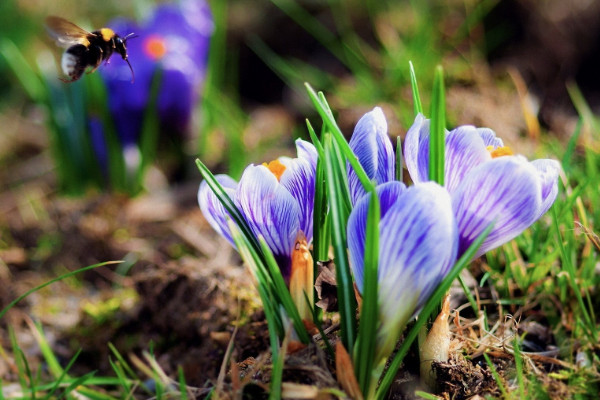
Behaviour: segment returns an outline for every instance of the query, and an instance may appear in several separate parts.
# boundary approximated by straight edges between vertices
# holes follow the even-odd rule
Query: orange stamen
[[[496,158],[498,157],[512,155],[514,154],[511,148],[507,146],[500,147],[494,148],[494,147],[490,145],[485,148],[489,151],[492,158]]]
[[[279,160],[274,160],[268,163],[263,163],[262,165],[268,168],[276,177],[278,181],[279,181],[284,172],[286,168]]]
[[[167,49],[165,41],[163,38],[157,35],[150,35],[144,43],[144,49],[147,55],[152,58],[156,60],[161,59],[166,53]]]

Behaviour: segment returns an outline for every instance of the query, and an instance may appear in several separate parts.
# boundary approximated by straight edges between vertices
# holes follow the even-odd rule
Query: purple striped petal
[[[313,215],[315,187],[315,166],[311,163],[310,159],[297,158],[289,161],[286,165],[286,169],[282,175],[279,183],[290,193],[297,203],[299,208],[299,219],[300,227],[309,243],[312,239],[313,233]]]
[[[539,159],[531,162],[538,172],[541,183],[541,188],[542,204],[540,208],[539,214],[536,219],[539,218],[547,212],[554,202],[558,193],[558,178],[561,168],[560,163],[554,160],[548,159]]]
[[[541,184],[536,168],[524,158],[519,156],[506,156],[497,158],[483,164],[472,170],[457,189],[453,196],[452,202],[459,229],[459,255],[464,252],[491,222],[495,222],[494,227],[478,251],[476,257],[511,240],[522,232],[534,222],[539,216],[542,205]]]
[[[413,124],[406,135],[404,143],[404,159],[411,178],[414,183],[429,181],[428,175],[429,155],[429,129],[430,121],[421,114],[418,113]]]
[[[504,146],[503,142],[500,138],[496,137],[496,135],[494,131],[488,128],[477,128],[477,131],[483,141],[485,146],[491,146],[495,149],[499,147],[503,147]]]
[[[366,225],[370,200],[370,195],[366,194],[357,202],[350,215],[348,221],[347,229],[348,239],[348,246],[351,266],[356,284],[362,294],[363,284],[364,255],[366,236]],[[384,217],[390,208],[397,200],[399,196],[407,187],[402,183],[397,181],[393,181],[377,186],[376,190],[380,203],[380,220]]]
[[[411,316],[415,314],[448,272],[456,260],[457,248],[457,227],[452,210],[450,196],[445,189],[433,182],[414,185],[404,191],[382,219],[380,225],[379,277],[379,290],[380,312],[382,316],[382,328],[379,335],[380,339],[381,352],[385,353],[392,350],[399,334]]]
[[[236,195],[236,200],[241,210],[244,214],[251,228],[256,235],[262,235],[275,257],[282,271],[284,278],[288,279],[290,271],[290,259],[300,225],[299,220],[300,209],[296,201],[286,188],[279,184],[275,175],[264,166],[249,165],[244,172],[240,181]]]
[[[295,143],[296,144],[297,154],[299,158],[307,159],[311,164],[316,171],[316,167],[318,159],[318,155],[317,151],[315,147],[312,143],[305,141],[301,139],[297,139]]]
[[[387,133],[387,123],[381,108],[375,107],[372,111],[367,113],[358,121],[349,144],[369,178],[375,181],[376,185],[394,180],[395,168],[395,161],[393,148]],[[366,193],[358,177],[348,162],[348,181],[353,205]]]
[[[201,210],[205,218],[209,223],[213,229],[230,242],[235,248],[235,246],[227,221],[229,215],[213,192],[205,181],[203,181],[200,186],[198,193],[198,202]],[[227,175],[216,175],[215,178],[224,188],[228,195],[233,199],[235,198],[235,190],[238,185],[236,181]]]
[[[475,167],[484,162],[491,160],[491,156],[485,144],[480,135],[479,130],[472,126],[465,125],[457,128],[451,131],[446,137],[445,174],[445,179],[444,184],[448,191],[452,194],[467,174]]]

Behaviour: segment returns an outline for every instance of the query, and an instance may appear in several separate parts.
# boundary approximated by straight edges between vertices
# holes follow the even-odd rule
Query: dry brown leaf
[[[337,311],[337,287],[335,265],[331,260],[327,262],[318,262],[318,274],[315,283],[315,287],[319,300],[315,305],[328,312]]]
[[[337,381],[346,393],[353,399],[362,400],[363,396],[356,378],[352,362],[348,353],[342,343],[339,340],[336,345],[336,369]]]

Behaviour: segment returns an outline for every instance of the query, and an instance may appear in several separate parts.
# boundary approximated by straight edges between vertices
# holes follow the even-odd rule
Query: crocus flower
[[[292,294],[302,317],[307,319],[311,317],[310,311],[306,306],[303,290],[312,302],[312,260],[309,268],[305,268],[309,264],[301,257],[297,257],[297,251],[304,249],[303,256],[310,255],[305,245],[312,240],[313,230],[313,210],[317,153],[313,145],[302,140],[296,140],[298,157],[294,159],[283,157],[264,165],[249,165],[243,173],[239,183],[226,175],[216,175],[217,179],[223,186],[242,214],[255,235],[264,237],[290,287],[301,287],[300,291]],[[229,216],[205,181],[201,183],[198,195],[198,201],[204,216],[213,228],[235,247],[228,224]],[[310,282],[310,289],[304,284],[298,285],[296,279],[301,282]],[[302,272],[297,270],[298,264],[302,264]]]
[[[445,185],[452,198],[452,204],[459,228],[459,255],[464,252],[492,221],[495,225],[478,251],[477,257],[513,239],[534,223],[551,207],[558,193],[558,176],[561,165],[556,161],[548,159],[541,159],[530,162],[522,156],[514,155],[511,149],[504,146],[502,141],[491,129],[462,126],[446,133]],[[419,114],[405,137],[404,157],[410,175],[414,182],[427,181],[429,160],[429,121]]]
[[[159,69],[161,82],[157,102],[158,117],[162,128],[170,134],[184,133],[188,126],[199,96],[199,88],[205,72],[210,37],[214,27],[208,6],[204,0],[185,0],[177,4],[161,4],[155,8],[149,20],[143,26],[127,20],[118,20],[108,25],[117,32],[135,33],[138,37],[127,40],[127,48],[130,62],[135,73],[135,80],[131,84],[131,72],[126,63],[115,60],[99,70],[107,86],[110,109],[118,133],[124,147],[137,144],[150,97],[152,81]]]
[[[457,228],[448,192],[437,184],[432,182],[422,183],[406,188],[403,183],[392,181],[379,185],[376,189],[380,204],[378,282],[378,301],[380,305],[379,319],[381,324],[378,334],[376,361],[381,361],[390,354],[407,322],[423,305],[454,264],[458,248]],[[358,289],[362,294],[364,277],[364,253],[366,234],[366,222],[371,195],[365,195],[357,202],[350,215],[347,228],[349,253],[352,269]]]
[[[559,164],[555,160],[543,159],[530,162],[521,156],[514,155],[490,129],[462,126],[446,133],[445,178],[445,187],[449,191],[459,231],[459,256],[465,251],[490,223],[494,221],[494,228],[481,246],[476,257],[511,240],[530,226],[548,210],[557,196]],[[372,139],[376,135],[381,136],[379,127],[385,124],[383,114],[376,108],[362,118],[372,127],[354,130],[361,140],[351,141],[351,146],[359,158],[370,177],[375,179],[378,184],[388,182],[393,174],[393,159],[390,155],[391,144],[388,140]],[[429,148],[429,121],[419,114],[406,136],[404,146],[404,158],[410,175],[414,183],[428,182]],[[389,172],[373,174],[374,166],[386,164]],[[349,168],[349,183],[353,178],[354,172]]]
[[[377,107],[367,113],[358,121],[350,141],[350,146],[354,151],[369,178],[377,183],[382,183],[390,181],[394,179],[395,171],[395,164],[394,151],[388,135],[387,124],[386,120],[381,108]],[[363,186],[349,163],[347,164],[348,180],[352,203],[355,204],[365,193]]]

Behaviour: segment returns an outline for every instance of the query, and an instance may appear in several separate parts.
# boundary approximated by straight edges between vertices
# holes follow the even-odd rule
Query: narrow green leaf
[[[462,288],[464,293],[468,300],[472,309],[474,312],[476,318],[479,318],[479,311],[476,300],[471,292],[471,291],[467,286],[462,277],[459,274],[458,279],[460,284]]]
[[[348,143],[345,139],[332,114],[328,104],[327,104],[322,93],[317,94],[311,86],[307,82],[305,85],[307,89],[309,97],[313,103],[324,123],[329,129],[341,151],[348,161],[354,170],[363,186],[368,193],[374,190],[374,185],[368,177],[357,157],[353,152]]]
[[[323,147],[309,120],[307,118],[306,120],[307,128],[312,142],[316,149],[318,154],[319,159],[322,159],[324,157],[324,153]]]
[[[348,217],[344,201],[340,196],[342,182],[339,182],[344,178],[336,169],[335,156],[331,134],[326,134],[324,138],[325,160],[325,165],[328,199],[331,216],[331,226],[332,240],[335,256],[337,288],[342,340],[344,346],[352,352],[356,336],[356,301],[354,295],[353,285],[347,253],[346,232],[347,219]]]
[[[327,234],[328,209],[327,204],[327,195],[326,190],[327,186],[326,179],[326,174],[324,166],[324,158],[320,157],[317,162],[315,181],[315,190],[313,216],[313,247],[315,255],[314,260],[315,262],[322,261],[327,261],[329,256],[328,252],[329,248],[329,237]]]
[[[515,336],[513,343],[513,351],[515,360],[516,374],[518,384],[519,394],[519,398],[526,399],[525,392],[524,374],[523,363],[523,359],[519,343],[518,336]]]
[[[273,362],[270,387],[269,400],[278,400],[282,398],[281,393],[281,388],[283,377],[283,373],[285,357],[288,343],[289,332],[287,332],[284,340],[278,352],[273,354],[272,358]]]
[[[268,267],[264,265],[263,258],[250,243],[248,239],[234,222],[230,221],[229,225],[233,239],[240,255],[255,276],[258,283],[257,288],[260,295],[267,321],[270,340],[271,350],[274,355],[278,353],[279,345],[279,338],[283,338],[285,334],[284,324],[279,313],[279,305],[275,292],[274,285],[268,273]]]
[[[404,181],[403,180],[403,168],[402,151],[402,147],[401,138],[397,136],[396,147],[396,160],[395,179],[400,182]]]
[[[72,392],[77,390],[83,394],[86,388],[80,387],[95,376],[96,371],[92,371],[72,381],[69,385],[61,394],[61,395],[56,398],[58,400],[63,398],[67,396]],[[93,391],[97,394],[98,392]]]
[[[598,334],[595,323],[590,314],[583,300],[581,293],[582,288],[578,287],[576,272],[575,268],[567,252],[562,239],[559,226],[556,208],[552,207],[552,212],[556,241],[559,247],[561,254],[562,268],[567,271],[569,285],[574,293],[579,307],[579,311],[582,316],[586,333],[592,342],[597,342],[598,338]],[[587,289],[583,288],[586,293]]]
[[[491,361],[488,355],[484,352],[483,355],[486,362],[496,382],[498,387],[500,390],[502,394],[502,398],[509,398],[508,396],[508,392],[503,382],[494,365]]]
[[[429,179],[436,182],[444,187],[445,142],[445,102],[444,85],[443,70],[441,66],[437,66],[435,73],[432,100],[430,140],[429,175]]]
[[[108,261],[88,266],[62,275],[36,287],[26,292],[22,295],[18,297],[10,303],[5,308],[0,311],[0,320],[5,314],[5,313],[20,301],[28,296],[33,293],[51,284],[56,282],[86,271],[103,266],[108,265],[120,263],[123,261]]]
[[[415,116],[420,113],[423,114],[423,109],[420,97],[417,80],[412,61],[409,61],[410,80],[411,84],[414,112]]]
[[[472,244],[460,258],[448,274],[442,281],[427,301],[423,309],[419,314],[419,318],[416,320],[390,364],[383,377],[380,385],[376,393],[376,399],[380,400],[384,399],[404,358],[408,352],[412,344],[417,337],[421,328],[429,318],[433,311],[438,308],[442,298],[449,289],[452,283],[464,268],[468,265],[479,248],[492,229],[494,224],[492,222]]]
[[[69,377],[68,376],[67,374],[70,369],[78,357],[81,352],[80,348],[76,353],[71,359],[67,365],[63,370],[61,374],[55,381],[52,388],[44,398],[49,400],[59,387],[65,378]]]
[[[178,366],[178,382],[179,386],[180,398],[182,400],[188,400],[187,387],[183,370],[182,366]]]
[[[4,36],[0,41],[0,55],[2,55],[5,61],[21,84],[28,96],[36,103],[42,103],[45,101],[47,94],[43,82],[40,77],[26,60],[22,53],[14,42]]]
[[[363,395],[367,398],[370,392],[370,386],[378,382],[370,382],[373,375],[373,366],[376,361],[374,358],[376,353],[378,318],[379,314],[378,299],[378,273],[379,239],[380,205],[376,191],[371,193],[367,220],[364,261],[364,280],[362,309],[360,315],[360,322],[356,347],[355,372]]]

